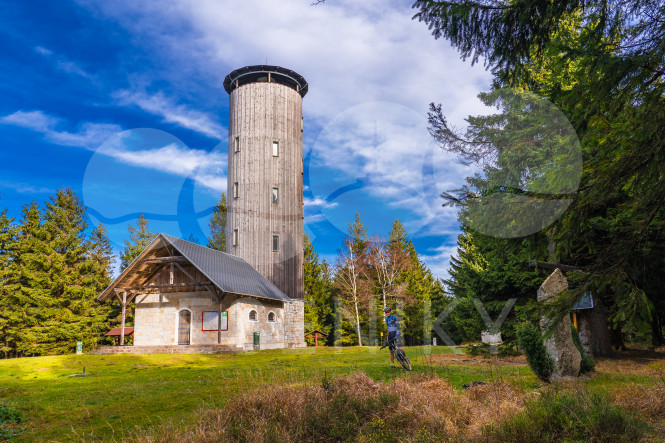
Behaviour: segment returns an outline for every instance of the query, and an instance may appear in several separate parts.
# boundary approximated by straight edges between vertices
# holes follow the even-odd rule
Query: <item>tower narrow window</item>
[[[240,151],[239,136],[236,136],[234,139],[234,152],[238,152]]]
[[[272,190],[272,203],[276,204],[279,203],[279,194],[278,189],[277,187],[273,187]]]
[[[272,238],[272,251],[274,252],[278,252],[279,250],[279,236],[277,235],[273,235]]]
[[[239,196],[239,187],[238,182],[234,182],[233,187],[233,196],[234,198],[238,198]]]
[[[237,246],[238,244],[238,229],[234,229],[233,232],[233,246]]]
[[[273,157],[278,157],[279,155],[279,144],[277,141],[273,141]]]

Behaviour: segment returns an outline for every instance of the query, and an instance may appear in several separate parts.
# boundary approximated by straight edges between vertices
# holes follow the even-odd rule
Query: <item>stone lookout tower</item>
[[[230,95],[228,173],[227,251],[244,259],[292,300],[302,301],[304,297],[303,262],[303,217],[302,100],[309,88],[304,78],[295,72],[278,66],[256,65],[233,70],[224,80],[224,88]],[[301,312],[293,312],[299,318]],[[296,310],[304,309],[300,306]]]

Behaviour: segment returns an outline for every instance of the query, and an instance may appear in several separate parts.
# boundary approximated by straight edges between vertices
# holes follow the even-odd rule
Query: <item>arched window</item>
[[[258,315],[256,310],[251,310],[249,313],[249,320],[252,321],[258,321]]]
[[[269,312],[268,317],[268,321],[270,322],[274,322],[276,321],[276,317],[274,312]]]

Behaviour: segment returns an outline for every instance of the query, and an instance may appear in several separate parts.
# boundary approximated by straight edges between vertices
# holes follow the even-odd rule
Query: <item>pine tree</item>
[[[145,248],[152,242],[154,235],[150,230],[148,220],[147,220],[142,213],[137,220],[137,227],[128,224],[128,230],[130,239],[124,241],[124,250],[121,256],[120,270],[124,271]]]
[[[319,263],[319,257],[315,250],[307,234],[304,236],[304,276],[305,298],[305,317],[306,331],[317,330],[327,334],[330,339],[331,337],[334,321],[333,316],[333,293],[327,263]],[[307,341],[311,344],[314,344],[314,337],[307,337]]]
[[[220,200],[215,207],[213,214],[209,222],[210,232],[210,236],[208,239],[208,247],[221,251],[226,252],[226,236],[227,214],[227,201],[226,194],[223,192]]]

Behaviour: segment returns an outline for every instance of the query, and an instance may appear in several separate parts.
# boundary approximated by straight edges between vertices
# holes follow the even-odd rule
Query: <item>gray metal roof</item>
[[[141,253],[102,293],[98,298],[103,301],[115,297],[115,290],[129,287],[142,286],[150,276],[159,271],[161,264],[152,262],[150,260],[175,253],[182,255],[189,263],[201,273],[214,285],[223,292],[287,302],[291,302],[290,298],[268,280],[242,258],[206,247],[162,233],[157,235],[150,244]],[[170,247],[176,251],[167,251]],[[192,290],[196,290],[193,285]]]
[[[242,258],[206,247],[162,233],[158,235],[168,242],[194,266],[205,275],[222,291],[236,294],[247,295],[288,302],[292,300]]]
[[[305,96],[308,90],[308,84],[304,77],[292,70],[278,66],[266,65],[254,65],[240,68],[233,71],[225,77],[223,85],[227,93],[231,93],[238,86],[250,83],[267,81],[267,74],[271,73],[271,82],[286,85],[298,91],[302,98]]]

